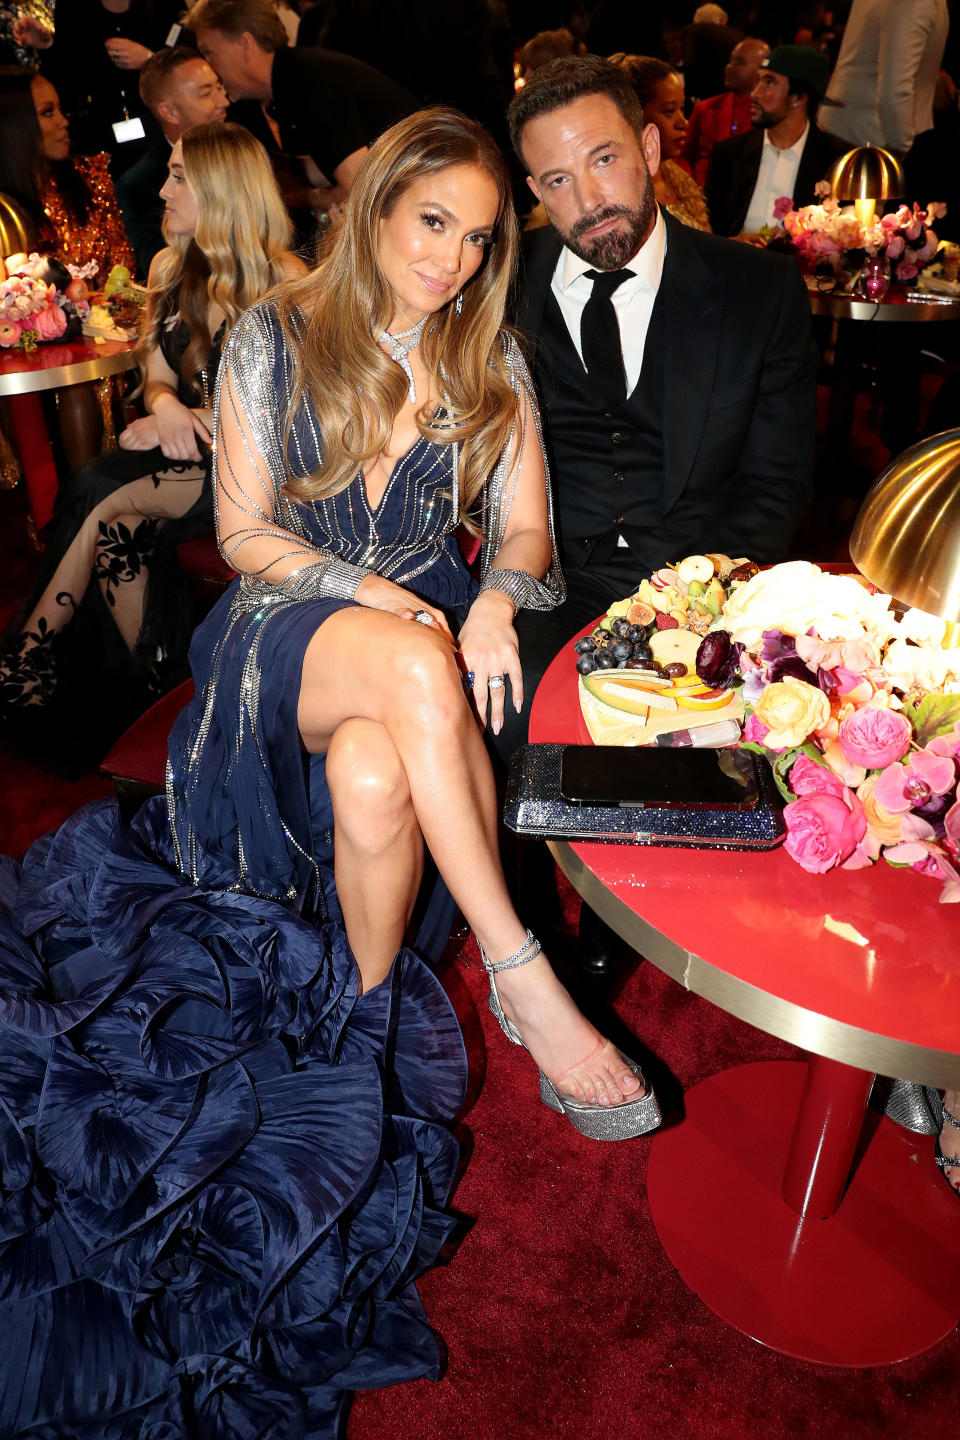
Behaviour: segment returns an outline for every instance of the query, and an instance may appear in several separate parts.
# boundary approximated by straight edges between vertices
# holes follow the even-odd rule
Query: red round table
[[[684,1122],[661,1131],[652,1145],[647,1191],[658,1236],[683,1278],[720,1317],[764,1344],[804,1360],[853,1367],[888,1363],[921,1353],[953,1330],[960,1315],[960,1203],[934,1171],[931,1138],[915,1136],[865,1109],[875,1073],[946,1088],[960,1088],[960,907],[938,904],[939,883],[882,863],[866,870],[810,876],[781,849],[757,853],[552,842],[550,850],[580,895],[632,947],[685,987],[752,1025],[802,1047],[808,1060],[743,1065],[708,1078],[686,1093]],[[572,651],[568,644],[547,670],[531,708],[530,741],[590,743],[580,715]]]
[[[11,418],[35,527],[39,533],[51,518],[59,481],[39,392],[99,380],[130,369],[135,365],[135,342],[102,340],[81,336],[72,341],[39,345],[30,353],[17,349],[0,350],[0,396],[8,397]]]

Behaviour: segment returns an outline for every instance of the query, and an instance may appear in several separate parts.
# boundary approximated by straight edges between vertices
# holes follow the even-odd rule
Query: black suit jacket
[[[717,143],[711,153],[704,185],[714,234],[731,237],[742,232],[759,171],[763,146],[763,129],[755,128]],[[812,204],[816,201],[815,185],[825,178],[835,160],[849,148],[846,143],[818,129],[815,123],[811,123],[801,157],[792,199],[797,206]]]
[[[649,539],[626,524],[622,530],[633,552],[659,565],[704,550],[770,562],[783,559],[812,497],[818,355],[812,337],[808,295],[794,259],[698,232],[666,216],[667,248],[661,285],[665,339],[661,356],[644,355],[644,365],[657,362],[664,371],[663,447],[664,477],[660,509],[664,554],[648,557]],[[518,323],[536,349],[561,242],[551,227],[529,233]],[[560,533],[577,474],[553,474]],[[550,416],[548,404],[543,417],[549,446]]]
[[[167,180],[171,146],[162,133],[148,148],[137,162],[115,180],[115,192],[120,206],[125,230],[135,254],[139,274],[146,279],[152,259],[166,244],[161,229],[165,208],[159,192]]]

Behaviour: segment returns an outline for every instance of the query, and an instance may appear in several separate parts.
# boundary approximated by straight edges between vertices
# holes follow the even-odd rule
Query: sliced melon
[[[677,701],[669,690],[657,690],[645,685],[626,682],[617,674],[595,672],[581,679],[584,687],[594,698],[616,710],[625,711],[630,714],[646,716],[648,709],[653,708],[673,711],[677,710]]]

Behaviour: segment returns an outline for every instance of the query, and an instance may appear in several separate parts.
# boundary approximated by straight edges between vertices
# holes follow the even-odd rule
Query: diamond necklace
[[[416,395],[414,377],[408,356],[419,345],[426,322],[430,316],[428,312],[412,329],[394,334],[384,330],[378,338],[380,343],[390,346],[390,358],[401,367],[407,377],[409,383],[408,396],[411,404],[416,404]]]

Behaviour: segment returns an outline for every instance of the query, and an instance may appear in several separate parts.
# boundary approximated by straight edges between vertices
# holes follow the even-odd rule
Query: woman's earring
[[[457,295],[454,308],[456,317],[458,317],[462,314],[463,298],[463,293],[461,289]]]

